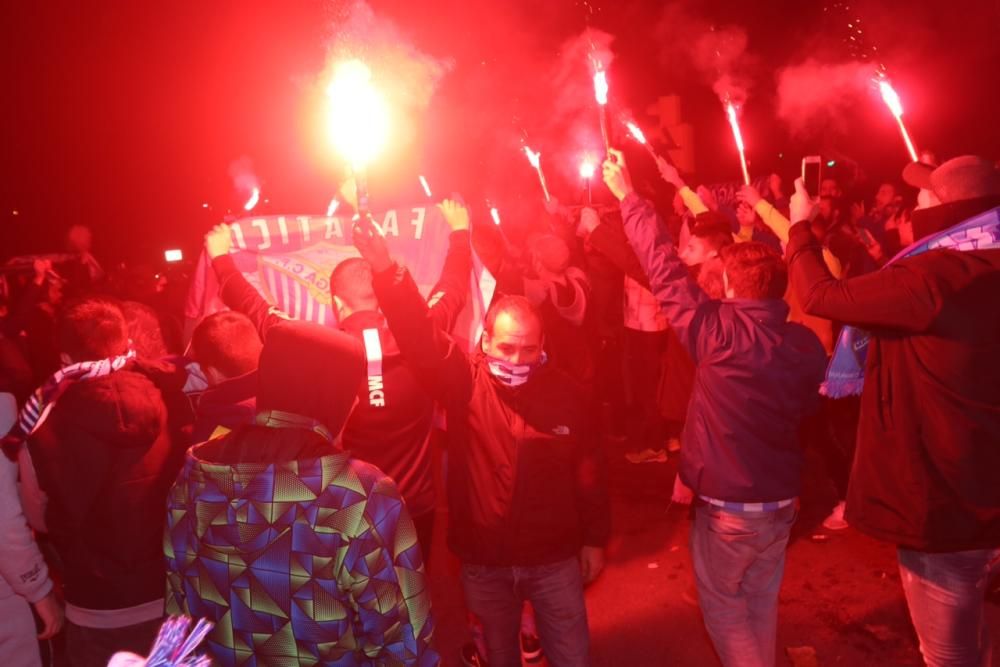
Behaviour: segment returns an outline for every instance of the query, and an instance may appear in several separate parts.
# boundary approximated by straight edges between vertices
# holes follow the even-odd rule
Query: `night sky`
[[[22,251],[59,250],[67,226],[81,221],[95,229],[97,256],[104,260],[154,257],[171,245],[195,249],[203,230],[240,202],[229,173],[230,163],[244,155],[252,161],[272,213],[322,213],[343,172],[316,123],[315,96],[309,92],[327,61],[344,3],[312,1],[205,0],[164,3],[59,1],[3,4],[3,173],[0,182],[0,260]],[[462,191],[473,204],[488,197],[523,216],[537,203],[537,184],[517,149],[521,128],[544,154],[558,155],[560,113],[551,107],[551,73],[563,43],[589,25],[613,34],[616,59],[610,70],[613,102],[649,124],[643,110],[660,95],[680,93],[686,118],[696,129],[697,181],[736,180],[739,168],[720,106],[707,81],[685,63],[687,41],[662,23],[672,4],[639,0],[596,2],[498,0],[371,1],[377,15],[392,20],[414,48],[451,64],[426,109],[409,117],[408,139],[371,169],[375,209],[420,199],[416,175],[424,172],[437,192]],[[864,17],[907,107],[906,118],[917,143],[946,157],[969,152],[1000,158],[1000,134],[997,130],[1000,1],[959,0],[951,2],[857,2],[852,10]],[[821,2],[711,1],[684,4],[706,24],[743,26],[749,37],[747,70],[752,82],[743,122],[753,170],[795,174],[801,154],[819,152],[858,159],[874,178],[899,172],[906,156],[891,116],[875,100],[855,106],[840,124],[793,137],[774,113],[776,70],[812,56],[831,62],[849,58],[828,7]],[[553,166],[553,190],[571,202],[579,189]]]

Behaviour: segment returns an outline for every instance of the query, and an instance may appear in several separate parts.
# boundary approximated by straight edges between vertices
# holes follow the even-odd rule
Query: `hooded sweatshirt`
[[[261,356],[258,407],[277,415],[283,426],[242,425],[229,434],[191,448],[168,501],[167,531],[163,542],[168,568],[168,612],[208,618],[216,624],[205,643],[215,662],[221,665],[253,664],[434,665],[440,660],[430,646],[433,628],[422,558],[413,523],[394,483],[375,467],[352,458],[328,434],[340,434],[355,402],[357,385],[364,376],[365,360],[360,343],[348,334],[301,322],[286,322],[272,326]],[[292,420],[314,420],[312,427]]]
[[[134,361],[110,375],[71,384],[59,398],[48,417],[28,439],[28,448],[40,488],[47,497],[45,523],[61,561],[68,620],[85,627],[104,628],[124,627],[162,616],[164,568],[162,558],[162,506],[183,459],[184,428],[191,422],[190,408],[181,392],[185,375],[169,366]]]

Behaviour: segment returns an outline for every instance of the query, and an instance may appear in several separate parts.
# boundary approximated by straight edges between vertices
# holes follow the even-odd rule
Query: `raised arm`
[[[792,226],[787,251],[790,279],[805,312],[812,315],[863,327],[883,327],[909,332],[927,331],[941,309],[941,295],[935,284],[923,274],[911,270],[904,264],[890,266],[883,270],[848,279],[836,279],[823,259],[822,247],[810,231],[808,222],[811,206],[799,179],[796,183],[796,192],[791,199],[792,216],[804,219]]]
[[[442,203],[439,208],[452,231],[449,237],[449,246],[440,277],[432,292],[428,301],[431,318],[435,325],[446,331],[451,330],[468,299],[472,266],[468,209],[461,204],[450,200]]]
[[[455,343],[435,322],[430,309],[407,270],[392,261],[383,239],[372,225],[356,225],[353,232],[354,242],[362,257],[370,263],[373,273],[373,287],[386,320],[404,358],[437,397],[446,400],[466,400],[471,393],[471,369],[468,359]]]
[[[681,177],[677,168],[661,157],[657,157],[656,161],[659,172],[662,178],[668,183],[675,186],[685,205],[692,214],[696,216],[709,210],[697,193],[688,186]]]
[[[625,233],[649,281],[650,287],[668,321],[680,340],[696,360],[700,358],[710,338],[718,332],[717,319],[710,315],[715,312],[710,306],[710,299],[691,278],[687,268],[680,260],[665,224],[659,217],[651,203],[638,196],[634,191],[621,152],[612,150],[613,158],[604,163],[604,179],[610,190],[621,202]]]
[[[268,330],[273,326],[290,318],[266,301],[253,286],[249,284],[237,267],[229,253],[232,246],[231,232],[228,224],[221,224],[215,226],[205,237],[205,249],[219,282],[220,295],[226,306],[232,310],[242,313],[251,319],[257,329],[262,341],[265,341]]]

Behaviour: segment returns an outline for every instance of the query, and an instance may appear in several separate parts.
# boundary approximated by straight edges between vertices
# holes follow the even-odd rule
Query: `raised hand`
[[[231,230],[228,224],[223,223],[215,226],[204,236],[204,245],[207,255],[211,260],[229,253],[232,247],[232,243]]]
[[[603,179],[605,183],[614,196],[620,201],[633,191],[631,179],[627,169],[623,153],[615,149],[609,149],[609,157],[603,164]]]
[[[789,212],[792,223],[795,223],[806,220],[812,220],[818,212],[816,201],[811,198],[806,190],[802,178],[797,178],[794,183],[795,189],[795,193],[791,196],[789,204]]]
[[[659,172],[664,181],[678,188],[684,187],[685,183],[681,177],[677,168],[661,156],[656,156],[656,164]]]
[[[467,208],[459,201],[452,199],[447,199],[437,205],[439,210],[452,231],[459,231],[468,230],[470,225],[470,216]]]
[[[744,185],[736,194],[737,199],[751,207],[754,207],[762,198],[758,190],[753,185]]]
[[[374,272],[378,273],[389,269],[393,263],[388,251],[384,237],[370,216],[363,219],[356,215],[352,232],[352,239],[362,258],[368,262]]]
[[[598,213],[594,208],[586,207],[581,210],[580,219],[576,232],[578,236],[585,237],[592,233],[600,224],[600,218]]]

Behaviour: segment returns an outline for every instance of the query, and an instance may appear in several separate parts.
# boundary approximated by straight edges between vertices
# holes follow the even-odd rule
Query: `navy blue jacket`
[[[680,472],[683,482],[700,495],[720,500],[746,503],[769,502],[796,497],[800,491],[803,454],[798,438],[798,428],[803,416],[816,407],[818,386],[823,376],[827,356],[818,338],[805,326],[787,321],[788,307],[782,300],[711,300],[693,281],[686,266],[679,259],[666,226],[649,202],[632,193],[621,204],[625,233],[647,275],[652,290],[675,333],[696,364],[696,374],[683,437]]]

